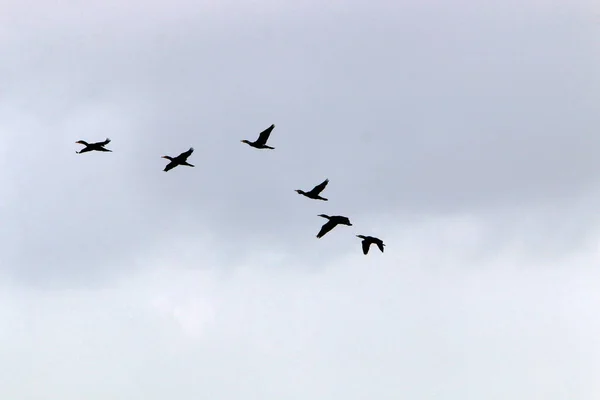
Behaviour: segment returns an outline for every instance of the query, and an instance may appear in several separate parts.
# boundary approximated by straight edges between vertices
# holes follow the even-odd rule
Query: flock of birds
[[[321,213],[319,216],[328,220],[321,228],[316,237],[321,238],[338,225],[353,226],[348,217],[336,215],[330,216]],[[188,150],[175,157],[165,155],[161,157],[170,161],[165,167],[164,172],[168,171],[180,165],[184,166],[195,167],[187,161],[194,150],[192,146]],[[252,142],[248,140],[241,140],[241,142],[258,149],[275,149],[266,144],[275,125],[273,124],[260,133],[258,139]],[[113,151],[105,148],[111,141],[109,138],[101,142],[89,143],[83,140],[75,142],[85,146],[82,150],[75,152],[79,154],[92,151],[109,152]],[[316,200],[328,201],[328,199],[321,196],[321,192],[325,189],[330,180],[327,179],[307,192],[302,190],[296,190],[296,192],[308,198]],[[362,249],[364,254],[367,255],[372,244],[375,244],[382,253],[385,245],[381,239],[371,236],[355,235],[362,240]]]

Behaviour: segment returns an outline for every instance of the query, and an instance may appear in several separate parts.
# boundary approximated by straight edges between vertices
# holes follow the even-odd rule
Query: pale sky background
[[[600,57],[600,6],[594,1],[511,0],[507,1],[199,1],[3,1],[0,5],[0,178],[2,182],[0,246],[0,398],[14,400],[304,399],[519,400],[596,400],[600,398]],[[314,238],[324,221],[318,213],[347,215],[355,226],[340,226],[321,239]],[[165,174],[163,155],[176,155],[192,146],[196,149],[189,160],[196,168],[179,167]],[[77,140],[100,141],[109,136],[113,153],[75,154]],[[277,150],[261,152],[241,143],[276,123],[269,142]],[[356,234],[375,235],[387,243],[385,255],[375,249],[365,258]],[[330,202],[310,201],[293,190],[309,189],[326,178],[332,180],[324,193]]]

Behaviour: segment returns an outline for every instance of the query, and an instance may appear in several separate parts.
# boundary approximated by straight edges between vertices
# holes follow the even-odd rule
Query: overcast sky
[[[0,216],[0,398],[20,400],[299,399],[596,400],[600,397],[600,156],[600,7],[592,0],[426,1],[213,1],[3,1],[0,5]],[[315,237],[323,222],[318,213],[349,216],[354,226],[339,226],[320,240]],[[175,156],[191,147],[196,148],[189,160],[196,168],[178,167],[165,174],[163,155]],[[111,153],[76,154],[77,140],[102,141],[109,136]],[[253,140],[273,122],[276,126],[269,141],[274,151],[253,149],[239,140]],[[387,244],[385,255],[374,248],[365,258],[357,234],[378,236]],[[309,189],[329,177],[324,203],[295,194],[294,189]]]

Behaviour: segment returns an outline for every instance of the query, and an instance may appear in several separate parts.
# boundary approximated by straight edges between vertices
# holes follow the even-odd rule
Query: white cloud
[[[496,399],[595,399],[600,389],[594,382],[600,371],[600,322],[595,314],[600,302],[600,272],[594,267],[600,260],[596,236],[596,246],[571,254],[559,263],[541,268],[508,248],[489,259],[472,257],[472,250],[479,246],[478,239],[489,228],[484,221],[472,218],[444,221],[428,226],[408,225],[403,232],[386,237],[386,254],[361,255],[358,238],[354,250],[316,271],[253,262],[222,273],[217,266],[209,270],[196,268],[186,262],[150,266],[104,290],[42,291],[4,287],[1,311],[3,351],[1,397],[8,398],[47,399],[49,394],[66,400],[80,398],[149,399],[210,397],[215,399],[246,398],[333,398]],[[406,231],[442,239],[402,244]],[[198,243],[196,253],[210,252]]]

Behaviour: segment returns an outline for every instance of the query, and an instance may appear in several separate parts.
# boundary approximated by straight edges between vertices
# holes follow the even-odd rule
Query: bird
[[[182,153],[176,157],[172,157],[165,155],[161,157],[170,160],[170,163],[166,165],[166,166],[163,171],[168,171],[175,167],[179,165],[184,165],[192,167],[196,167],[195,166],[187,162],[187,158],[192,154],[194,150],[193,147],[189,147],[191,148],[185,152]]]
[[[105,148],[103,147],[112,141],[108,138],[103,141],[104,142],[89,143],[83,140],[80,140],[75,143],[77,144],[81,144],[87,146],[80,151],[76,151],[77,154],[86,153],[84,152],[94,151],[111,152],[113,151]]]
[[[245,143],[255,148],[260,149],[274,149],[274,147],[267,146],[266,143],[269,138],[270,135],[275,126],[273,123],[272,125],[260,133],[258,138],[255,142],[251,142],[247,140],[241,140],[242,143]]]
[[[352,226],[352,224],[348,218],[343,216],[330,216],[323,214],[317,216],[320,216],[329,220],[322,226],[320,232],[316,235],[317,239],[322,237],[336,226],[339,224],[350,226]]]
[[[355,235],[359,238],[363,239],[362,242],[362,249],[364,254],[367,255],[371,244],[376,244],[382,253],[384,252],[384,247],[385,245],[381,239],[375,237],[369,236],[359,235]]]
[[[324,190],[327,185],[330,179],[326,179],[326,180],[316,186],[308,192],[304,192],[303,190],[296,190],[297,193],[305,196],[309,198],[319,200],[328,201],[328,199],[320,196],[320,193]]]

